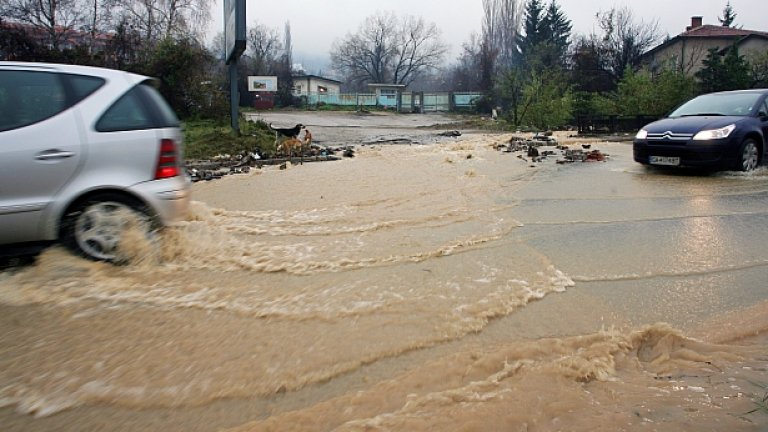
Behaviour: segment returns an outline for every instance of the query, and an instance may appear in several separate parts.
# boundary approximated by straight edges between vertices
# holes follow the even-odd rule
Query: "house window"
[[[293,90],[294,94],[302,94],[302,86],[300,85],[295,85]]]
[[[323,86],[318,86],[317,88],[319,93],[327,93],[328,90],[327,87]]]
[[[397,99],[396,98],[397,91],[393,89],[381,89],[381,97],[391,100]]]

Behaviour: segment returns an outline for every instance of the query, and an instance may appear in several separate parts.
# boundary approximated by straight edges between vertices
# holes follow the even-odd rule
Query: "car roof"
[[[91,66],[76,65],[52,63],[36,62],[26,62],[0,61],[0,69],[7,68],[47,71],[95,76],[114,79],[120,77],[124,79],[128,78],[133,81],[139,82],[150,78],[150,77],[119,70],[103,68]]]
[[[757,93],[760,94],[768,94],[768,88],[756,88],[752,89],[746,89],[726,91],[717,92],[709,93],[710,94],[716,95],[739,94]]]

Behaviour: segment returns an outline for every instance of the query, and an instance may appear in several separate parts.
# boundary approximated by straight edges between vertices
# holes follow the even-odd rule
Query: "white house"
[[[304,96],[328,94],[340,94],[340,87],[342,83],[339,81],[314,75],[294,75],[292,77],[294,86],[292,94],[295,96]]]

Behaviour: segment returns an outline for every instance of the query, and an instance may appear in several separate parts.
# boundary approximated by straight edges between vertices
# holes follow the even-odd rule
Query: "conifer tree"
[[[546,7],[540,0],[530,0],[526,5],[523,29],[524,33],[518,38],[518,50],[520,57],[520,64],[525,66],[529,69],[538,69],[564,66],[572,27],[571,23],[555,0]]]
[[[723,27],[730,27],[733,23],[737,15],[730,4],[729,0],[728,1],[723,11],[723,18],[718,18]]]
[[[702,92],[711,92],[741,89],[749,87],[750,83],[750,68],[743,56],[739,54],[737,46],[732,46],[727,51],[724,58],[721,56],[718,48],[712,48],[708,50],[707,56],[702,63],[703,67],[695,75],[699,80],[699,85]]]
[[[533,52],[533,48],[541,43],[543,39],[542,31],[544,14],[544,6],[540,0],[529,0],[525,8],[523,32],[518,39],[518,51],[524,63],[526,57]]]
[[[570,21],[555,0],[552,0],[543,19],[544,40],[550,43],[554,48],[559,58],[557,60],[559,64],[564,64],[570,40],[572,25]]]

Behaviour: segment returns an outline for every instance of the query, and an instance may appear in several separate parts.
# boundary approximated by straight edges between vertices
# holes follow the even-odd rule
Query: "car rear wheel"
[[[751,171],[757,168],[759,161],[759,149],[756,142],[750,138],[745,140],[741,147],[740,156],[738,160],[738,164],[736,168],[741,171]]]
[[[151,242],[157,228],[147,208],[136,200],[113,194],[103,194],[90,198],[79,205],[65,216],[62,226],[62,239],[65,245],[75,252],[89,259],[101,261],[120,262],[127,259],[121,251],[121,244],[129,233]]]

